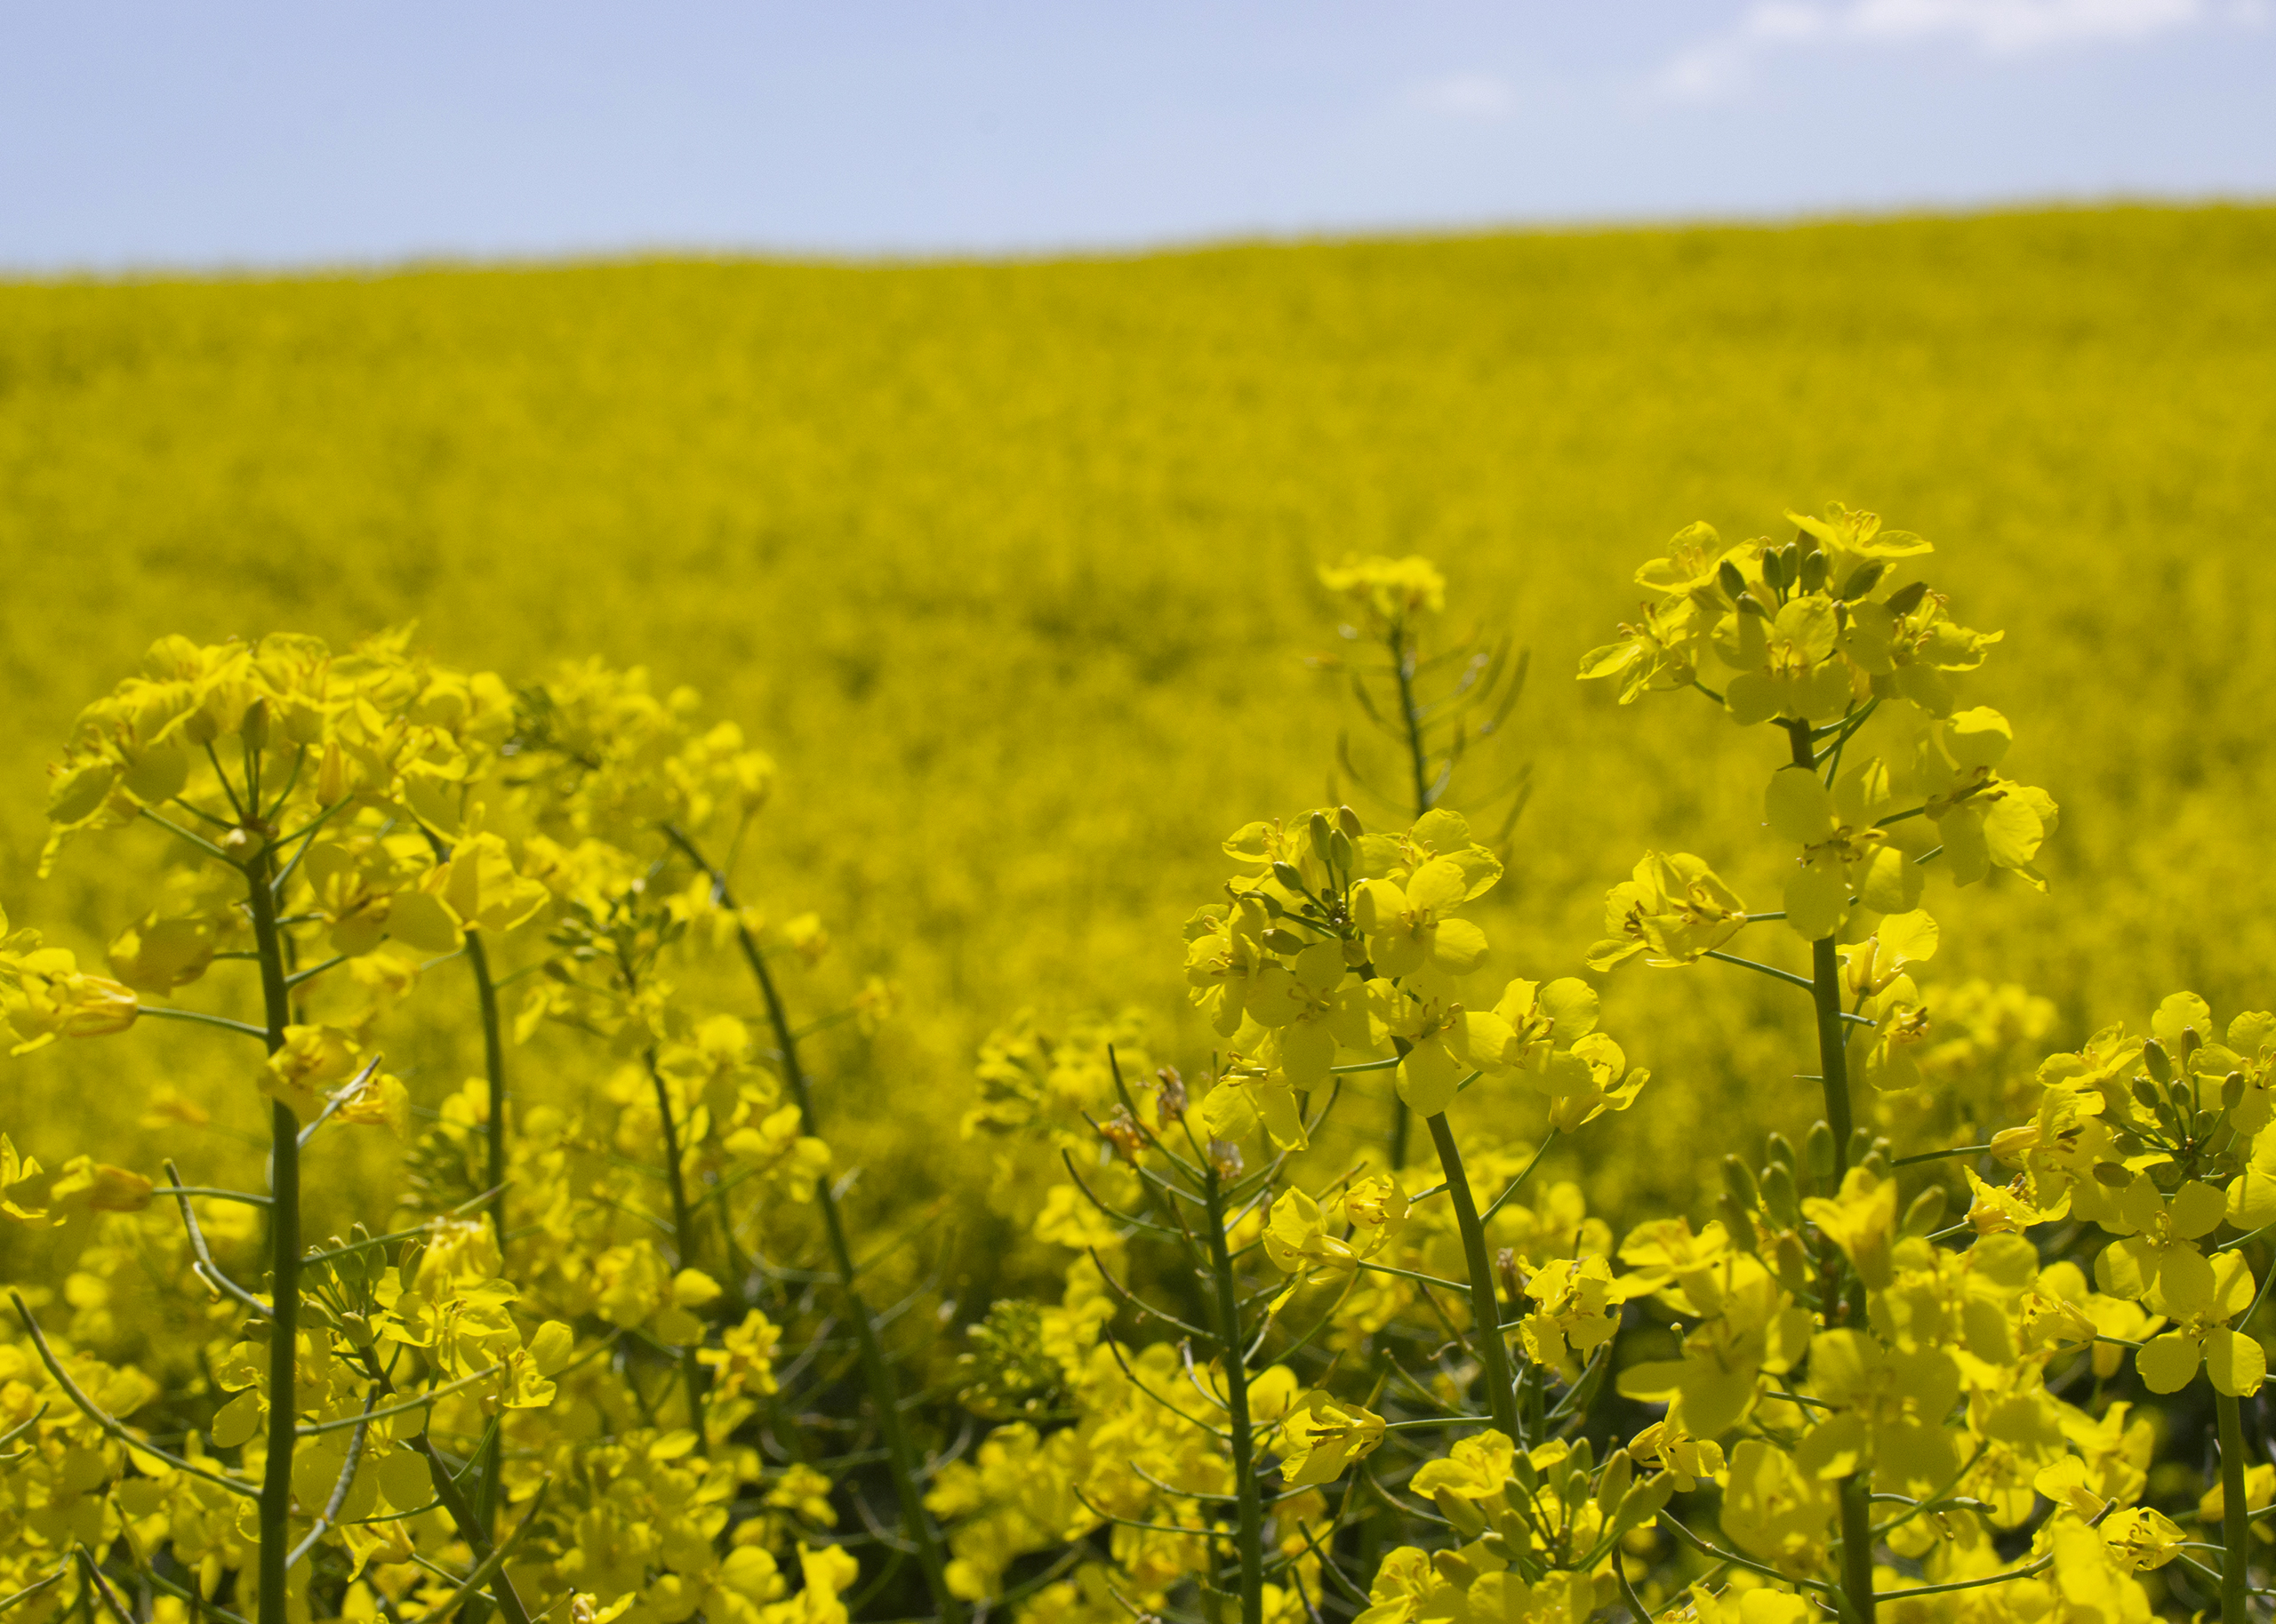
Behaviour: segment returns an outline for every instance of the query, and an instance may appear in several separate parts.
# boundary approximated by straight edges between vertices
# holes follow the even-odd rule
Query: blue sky
[[[2276,5],[2268,0],[1446,0],[1088,4],[1082,0],[842,0],[757,4],[320,0],[319,4],[0,0],[0,270],[42,273],[699,250],[839,255],[1050,252],[1233,237],[1601,220],[1756,217],[2055,200],[2276,196]]]

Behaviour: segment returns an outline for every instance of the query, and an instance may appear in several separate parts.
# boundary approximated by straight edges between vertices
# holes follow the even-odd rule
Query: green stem
[[[1231,1471],[1234,1480],[1242,1624],[1262,1624],[1263,1543],[1262,1495],[1254,1458],[1254,1431],[1249,1411],[1244,1332],[1237,1301],[1237,1282],[1227,1241],[1222,1177],[1214,1163],[1206,1164],[1204,1189],[1209,1228],[1208,1240],[1222,1354]]]
[[[669,1188],[674,1213],[674,1235],[679,1268],[685,1269],[697,1266],[693,1215],[687,1197],[678,1133],[669,1088],[657,1064],[653,1046],[644,1057],[654,1089],[661,1124]],[[680,1349],[681,1372],[689,1405],[688,1424],[700,1439],[699,1448],[705,1445],[702,1397],[705,1382],[696,1348],[693,1344]]]
[[[1831,935],[1813,941],[1811,985],[1821,1063],[1821,1080],[1827,1122],[1834,1139],[1836,1184],[1847,1173],[1854,1121],[1847,1066],[1847,1036],[1844,1030],[1839,962],[1836,939]],[[1874,1624],[1871,1484],[1862,1472],[1842,1481],[1839,1492],[1844,1592],[1855,1624]],[[1793,764],[1815,772],[1817,763],[1807,723],[1788,724]],[[1847,1294],[1850,1323],[1863,1330],[1866,1319],[1863,1284],[1853,1276]]]
[[[1408,645],[1404,625],[1393,627],[1388,640],[1398,690],[1402,722],[1406,734],[1410,762],[1414,819],[1418,821],[1430,808],[1427,751],[1422,724],[1415,700],[1413,683],[1414,650]],[[1394,1176],[1404,1166],[1411,1145],[1412,1113],[1404,1098],[1394,1094],[1390,1164]]]
[[[507,1163],[505,1063],[496,986],[479,931],[469,930],[465,936],[467,956],[475,979],[482,1023],[488,1097],[486,1186],[494,1191],[488,1206],[502,1257],[508,1235],[505,1191]]]
[[[907,1428],[897,1384],[877,1330],[875,1316],[856,1286],[857,1269],[831,1182],[826,1178],[817,1181],[815,1197],[855,1331],[861,1364],[886,1441],[904,1532],[914,1548],[934,1601],[939,1624],[962,1624],[967,1615],[963,1603],[950,1588],[942,1537],[923,1501],[914,1445]],[[725,877],[686,836],[667,824],[662,832],[709,880],[715,902],[736,916],[738,943],[759,989],[777,1044],[785,1082],[799,1111],[803,1132],[818,1136],[818,1126],[792,1024],[758,944],[743,922]]]
[[[1488,1409],[1495,1427],[1521,1448],[1525,1445],[1518,1418],[1518,1401],[1504,1335],[1501,1328],[1501,1308],[1482,1223],[1466,1176],[1458,1147],[1444,1113],[1427,1118],[1454,1207],[1469,1273],[1472,1317],[1487,1391]]]
[[[2246,1484],[2246,1448],[2238,1397],[2216,1391],[2216,1406],[2219,1435],[2224,1506],[2223,1526],[2224,1550],[2220,1585],[2222,1624],[2251,1624],[2247,1605],[2249,1537]]]
[[[296,1413],[296,1353],[301,1245],[299,1119],[289,1106],[272,1100],[271,1201],[269,1211],[271,1302],[268,1338],[268,1404],[266,1459],[259,1508],[259,1624],[285,1624]],[[265,1042],[271,1055],[283,1048],[291,1015],[284,948],[271,885],[273,853],[266,849],[244,869],[248,882],[248,909],[259,955],[266,1021]]]
[[[484,1039],[485,1073],[487,1084],[486,1154],[486,1187],[493,1192],[487,1204],[503,1268],[509,1234],[505,1187],[507,1180],[507,1099],[505,1061],[496,986],[479,928],[469,928],[464,934],[466,956],[475,980]],[[502,1428],[493,1431],[478,1470],[475,1509],[483,1529],[494,1536],[501,1484],[503,1441]],[[478,1620],[485,1609],[478,1604],[469,1612]]]

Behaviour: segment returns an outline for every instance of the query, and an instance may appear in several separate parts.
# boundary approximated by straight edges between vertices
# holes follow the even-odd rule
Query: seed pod
[[[1813,1183],[1823,1184],[1831,1180],[1837,1165],[1834,1138],[1830,1125],[1822,1119],[1812,1125],[1807,1136],[1803,1148],[1804,1165]]]
[[[1763,1172],[1760,1187],[1764,1209],[1778,1228],[1788,1230],[1799,1228],[1801,1220],[1799,1198],[1791,1172],[1785,1164],[1775,1162]]]
[[[1747,584],[1743,573],[1731,560],[1726,558],[1719,565],[1717,574],[1718,583],[1727,596],[1735,601],[1744,596]]]
[[[1829,573],[1829,561],[1822,551],[1814,551],[1805,555],[1800,561],[1799,580],[1802,589],[1806,592],[1815,593],[1824,589]]]
[[[1340,805],[1337,810],[1336,820],[1340,830],[1350,839],[1356,841],[1365,834],[1363,822],[1354,809],[1348,805]]]
[[[1844,602],[1853,602],[1866,596],[1886,573],[1888,566],[1886,559],[1870,559],[1862,563],[1851,572],[1840,588],[1839,596]]]
[[[1946,1191],[1943,1186],[1930,1186],[1920,1192],[1906,1208],[1900,1227],[1900,1234],[1909,1237],[1927,1236],[1942,1227],[1948,1203]]]
[[[2152,1077],[2160,1084],[2169,1084],[2173,1079],[2174,1070],[2169,1055],[2163,1045],[2154,1039],[2145,1042],[2143,1051],[2144,1062]]]
[[[1927,593],[1927,582],[1916,580],[1896,589],[1886,601],[1887,607],[1900,616],[1910,614],[1921,602]]]
[[[1754,1175],[1736,1155],[1726,1155],[1723,1163],[1723,1176],[1727,1188],[1733,1199],[1748,1212],[1752,1212],[1759,1205],[1759,1194]]]

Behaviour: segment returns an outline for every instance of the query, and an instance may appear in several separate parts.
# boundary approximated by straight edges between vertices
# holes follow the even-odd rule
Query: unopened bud
[[[1324,862],[1330,860],[1329,837],[1333,831],[1325,813],[1316,811],[1311,813],[1308,821],[1308,836],[1315,854]]]
[[[1814,1182],[1822,1184],[1832,1179],[1836,1166],[1835,1141],[1830,1125],[1821,1119],[1808,1130],[1803,1148],[1803,1167]]]
[[[253,702],[245,711],[239,732],[246,748],[255,751],[266,749],[269,736],[269,716],[265,699]]]
[[[1302,939],[1285,928],[1274,927],[1262,932],[1260,939],[1263,945],[1274,952],[1284,955],[1294,955],[1303,950],[1305,944]]]
[[[1607,1461],[1596,1488],[1595,1498],[1600,1511],[1608,1516],[1616,1509],[1634,1481],[1633,1461],[1625,1448],[1615,1450]]]
[[[1926,581],[1914,581],[1898,588],[1886,600],[1886,606],[1895,613],[1901,616],[1909,614],[1919,606],[1928,590]]]
[[[1839,596],[1842,600],[1853,602],[1867,596],[1885,574],[1888,566],[1886,559],[1868,559],[1852,571],[1841,587]]]
[[[2174,1071],[2170,1058],[2163,1044],[2152,1038],[2145,1043],[2143,1051],[2144,1062],[2152,1077],[2161,1084],[2172,1082]]]
[[[1783,589],[1789,579],[1784,556],[1779,549],[1766,549],[1761,561],[1762,574],[1766,583],[1775,590]]]
[[[1732,1243],[1740,1250],[1751,1254],[1759,1252],[1759,1246],[1754,1224],[1748,1210],[1743,1207],[1730,1192],[1727,1191],[1717,1199],[1717,1214]]]
[[[2240,1071],[2230,1071],[2224,1079],[2222,1090],[2223,1109],[2233,1112],[2242,1101],[2245,1090],[2245,1078]]]
[[[1735,600],[1744,596],[1747,584],[1743,575],[1733,562],[1727,558],[1719,564],[1717,575],[1719,584],[1728,596]]]
[[[2203,1044],[2203,1039],[2193,1026],[2185,1026],[2181,1036],[2181,1048],[2184,1060],[2194,1055]]]
[[[1781,1236],[1775,1249],[1775,1269],[1781,1282],[1789,1292],[1799,1293],[1808,1290],[1811,1275],[1810,1260],[1798,1235],[1790,1232]]]
[[[1485,1533],[1487,1526],[1484,1517],[1473,1504],[1446,1487],[1440,1487],[1432,1497],[1439,1513],[1467,1541],[1476,1540]]]
[[[1749,1213],[1759,1206],[1759,1196],[1754,1175],[1739,1157],[1734,1155],[1727,1155],[1723,1160],[1722,1170],[1726,1187],[1732,1198]]]
[[[1786,1164],[1774,1161],[1765,1171],[1760,1184],[1763,1207],[1777,1228],[1785,1231],[1799,1228],[1801,1220],[1799,1198],[1792,1174]]]
[[[1795,1153],[1790,1140],[1782,1133],[1774,1131],[1766,1136],[1766,1155],[1768,1162],[1784,1166],[1791,1172],[1796,1165]]]
[[[2133,1183],[2134,1174],[2123,1166],[2109,1163],[2097,1163],[2093,1169],[2093,1176],[2097,1183],[2112,1189],[2122,1189]]]
[[[1300,870],[1285,861],[1276,860],[1271,865],[1270,871],[1274,879],[1289,891],[1301,894],[1304,888]]]
[[[1932,1186],[1922,1190],[1906,1208],[1900,1227],[1901,1234],[1909,1237],[1925,1236],[1941,1228],[1947,1204],[1947,1193],[1942,1186]]]
[[[1365,834],[1364,825],[1358,814],[1350,805],[1340,805],[1337,810],[1336,820],[1339,829],[1350,839],[1356,841]]]
[[[1828,561],[1823,552],[1813,551],[1804,556],[1800,563],[1799,580],[1803,591],[1815,593],[1824,589],[1829,572]]]

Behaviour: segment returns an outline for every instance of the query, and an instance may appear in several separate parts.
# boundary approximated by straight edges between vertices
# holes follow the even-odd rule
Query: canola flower
[[[1607,896],[1604,940],[1567,964],[1515,962],[1476,914],[1523,853],[1454,808],[1519,668],[1487,644],[1436,642],[1447,583],[1424,560],[1352,558],[1322,572],[1382,652],[1382,729],[1403,750],[1412,796],[1388,824],[1337,802],[1232,832],[1219,886],[1164,949],[1214,1041],[1170,1066],[1128,1018],[1054,1033],[1022,1017],[986,1044],[963,1127],[1011,1212],[1063,1261],[1057,1293],[967,1309],[965,1354],[924,1329],[960,1311],[924,1280],[928,1215],[892,1210],[863,1232],[810,1056],[821,1029],[880,1020],[889,988],[800,1023],[791,977],[828,956],[831,932],[739,900],[733,872],[773,788],[773,764],[687,696],[592,661],[523,684],[437,666],[395,633],[338,653],[305,636],[202,646],[172,637],[78,720],[51,784],[49,862],[132,838],[179,860],[97,974],[28,931],[0,944],[0,1007],[20,1048],[140,1042],[154,1019],[233,1047],[269,1123],[265,1187],[245,1191],[0,1140],[0,1213],[19,1232],[75,1241],[66,1276],[19,1281],[0,1359],[0,1602],[30,1619],[535,1618],[803,1624],[868,1617],[1433,1620],[2134,1620],[2184,1602],[2245,1624],[2275,1466],[2250,1460],[2241,1408],[2266,1377],[2254,1333],[2276,1209],[2275,1017],[2168,996],[2139,1036],[2110,1025],[2000,1101],[2011,1121],[1980,1142],[1912,1148],[1935,1118],[1904,1106],[1985,1052],[2047,1029],[2026,994],[1964,987],[1947,1035],[1919,979],[1941,946],[1942,881],[2032,884],[2060,816],[2051,796],[2006,774],[2012,730],[1965,688],[1997,644],[1917,574],[1929,544],[1843,507],[1732,546],[1695,524],[1636,576],[1652,597],[1581,674],[1770,729],[1758,839],[1784,865],[1775,908],[1755,911],[1715,871],[1728,836],[1644,858]],[[1823,1116],[1803,1140],[1733,1147],[1712,1215],[1597,1214],[1549,1156],[1608,1156],[1657,1083],[1628,1059],[1620,991],[1579,976],[1633,963],[1711,976],[1746,971],[1807,1003]],[[453,998],[481,1036],[484,1072],[422,1113],[388,1057],[409,1012]],[[396,1204],[314,1241],[315,1186],[368,1128],[403,1146]],[[2152,1417],[2198,1393],[2216,1417],[2216,1474],[2176,1495]],[[1059,1175],[1028,1199],[1015,1175],[1046,1157]]]

